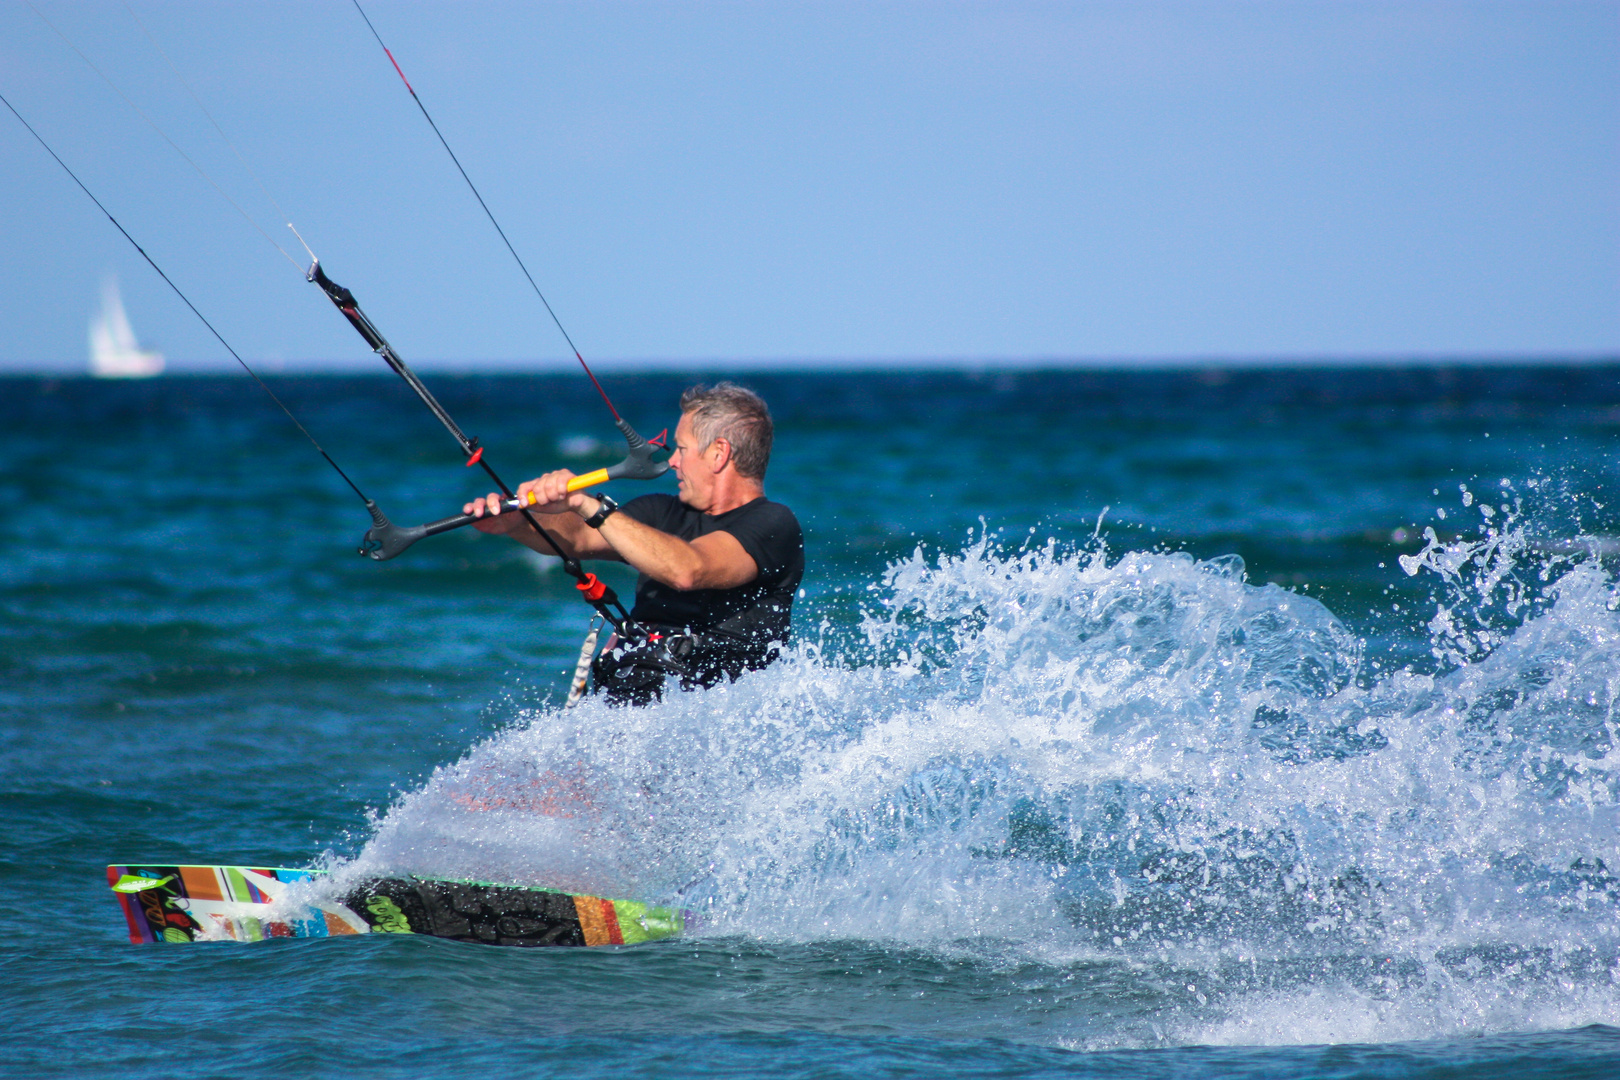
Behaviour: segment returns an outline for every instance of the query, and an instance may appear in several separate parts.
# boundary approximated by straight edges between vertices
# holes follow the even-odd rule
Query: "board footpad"
[[[573,895],[510,887],[404,879],[379,879],[367,882],[343,896],[340,902],[366,919],[374,932],[415,933],[461,941],[512,946],[583,946],[587,944]]]

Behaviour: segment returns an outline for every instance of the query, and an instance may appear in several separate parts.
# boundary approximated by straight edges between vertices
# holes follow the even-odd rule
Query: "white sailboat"
[[[134,335],[123,306],[116,279],[109,277],[103,285],[101,308],[91,323],[89,330],[91,375],[105,378],[141,378],[159,375],[164,369],[164,356],[160,353],[141,349]]]

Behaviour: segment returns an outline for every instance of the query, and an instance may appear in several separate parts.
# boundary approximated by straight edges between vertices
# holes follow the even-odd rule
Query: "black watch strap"
[[[593,494],[593,498],[597,499],[600,505],[598,511],[585,520],[585,524],[594,529],[600,529],[605,520],[619,509],[618,504],[609,496],[605,494]]]

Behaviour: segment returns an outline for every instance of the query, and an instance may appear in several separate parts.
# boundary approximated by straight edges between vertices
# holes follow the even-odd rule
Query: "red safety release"
[[[575,587],[583,593],[586,599],[592,602],[600,601],[605,594],[607,588],[606,584],[598,580],[594,573],[587,573],[583,579],[577,582]]]
[[[469,467],[480,462],[485,448],[480,446],[475,451],[464,464]]]

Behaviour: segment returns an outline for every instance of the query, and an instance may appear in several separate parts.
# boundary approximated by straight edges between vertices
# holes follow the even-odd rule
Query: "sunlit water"
[[[175,1055],[317,1073],[563,1070],[584,1075],[866,1075],[876,1071],[1145,1074],[1608,1075],[1620,1067],[1620,586],[1612,575],[1607,444],[1620,391],[1611,369],[1446,372],[760,378],[782,425],[770,489],[805,519],[810,568],[789,655],[772,669],[644,709],[557,706],[584,620],[556,569],[472,535],[442,537],[381,568],[344,552],[361,521],[318,459],[234,382],[182,380],[114,391],[84,383],[8,385],[4,606],[6,891],[27,900],[0,961],[43,1048],[18,1040],[10,1064],[25,1072],[162,1074]],[[701,926],[688,940],[620,950],[509,951],[416,940],[308,941],[175,949],[129,947],[99,865],[161,858],[324,866],[341,882],[385,871],[503,881],[676,903]],[[288,387],[339,458],[398,519],[438,517],[467,491],[424,423],[379,380],[310,381]],[[566,380],[448,380],[447,405],[508,429],[506,459],[595,461]],[[657,418],[681,383],[630,379],[629,407]],[[85,514],[84,486],[124,493],[117,512]]]

